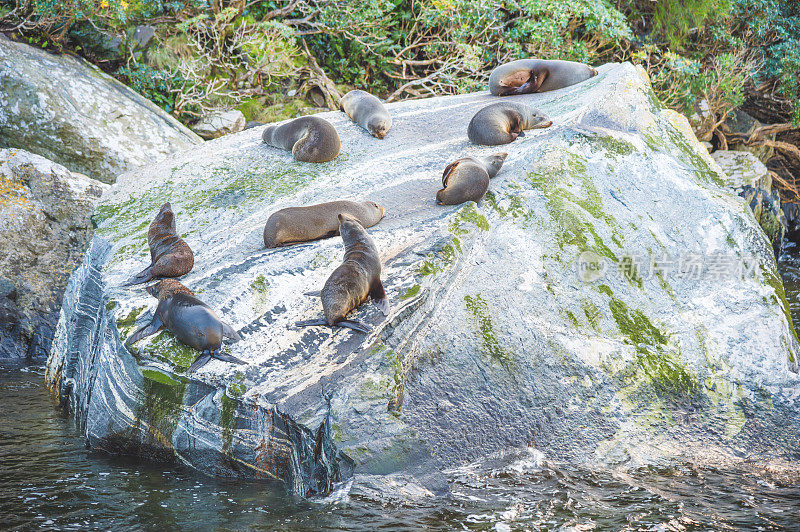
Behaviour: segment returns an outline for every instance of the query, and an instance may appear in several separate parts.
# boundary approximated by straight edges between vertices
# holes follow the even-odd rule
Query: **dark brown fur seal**
[[[380,279],[381,263],[377,248],[367,232],[356,219],[345,214],[338,215],[340,226],[339,230],[345,246],[344,262],[338,266],[327,280],[320,294],[323,306],[325,319],[302,321],[295,323],[299,326],[322,325],[347,327],[363,333],[369,332],[368,327],[356,321],[346,320],[346,315],[370,297],[386,316],[389,312],[389,305],[386,293]]]
[[[174,213],[171,208],[171,204],[167,201],[162,207],[149,227],[148,234],[148,243],[151,255],[151,265],[128,281],[125,286],[129,286],[144,283],[154,279],[183,276],[191,271],[194,263],[193,252],[185,241],[177,235]]]
[[[153,335],[164,328],[171,332],[183,343],[201,352],[200,356],[194,362],[187,371],[192,373],[214,358],[231,363],[245,363],[239,359],[221,352],[222,337],[226,337],[236,341],[241,340],[239,334],[229,325],[221,321],[210,307],[195,297],[193,293],[178,281],[173,279],[166,279],[147,287],[147,291],[159,300],[153,319],[149,324],[141,328],[128,338],[126,346],[130,346],[142,338]]]
[[[468,137],[471,142],[481,145],[500,145],[512,142],[519,136],[524,136],[524,130],[550,127],[553,123],[544,113],[527,105],[516,102],[499,102],[484,107],[473,116],[468,127]]]
[[[445,205],[455,205],[470,201],[479,202],[487,192],[490,178],[494,177],[502,166],[508,154],[501,152],[482,159],[467,157],[461,158],[450,164],[445,168],[442,178],[443,188],[437,192],[437,203]]]
[[[266,248],[272,248],[334,236],[339,234],[339,214],[346,214],[358,220],[364,228],[371,227],[378,223],[384,215],[384,208],[376,203],[371,201],[360,202],[348,201],[335,201],[302,207],[291,207],[282,209],[272,214],[266,223],[263,235]]]
[[[501,96],[551,91],[580,83],[598,74],[597,70],[592,67],[582,63],[560,60],[522,59],[500,65],[493,70],[489,79],[489,88],[492,95]]]
[[[314,116],[303,116],[281,125],[271,125],[266,127],[262,135],[262,140],[267,144],[285,150],[291,150],[294,157],[298,161],[319,163],[329,161],[337,157],[340,151],[340,139],[334,126],[324,119]]]
[[[392,125],[392,119],[385,107],[378,98],[362,90],[352,90],[343,96],[340,102],[342,110],[357,124],[368,131],[372,135],[379,139],[383,139]]]

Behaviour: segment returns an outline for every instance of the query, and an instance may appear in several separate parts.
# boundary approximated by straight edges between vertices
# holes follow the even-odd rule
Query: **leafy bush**
[[[299,88],[293,79],[312,76],[303,51],[307,43],[314,58],[336,83],[363,88],[394,99],[463,92],[484,88],[491,67],[507,60],[530,56],[567,59],[596,64],[612,60],[631,60],[645,65],[664,104],[692,115],[701,100],[707,99],[712,118],[698,130],[703,136],[742,100],[746,80],[775,80],[779,96],[794,103],[794,120],[800,124],[800,2],[793,0],[521,0],[494,2],[478,0],[273,0],[227,2],[199,0],[0,0],[0,25],[34,42],[72,48],[96,61],[105,61],[137,89],[184,120],[212,108],[233,106],[243,102],[251,115],[271,115],[290,101],[281,97],[287,86]],[[129,37],[133,26],[156,17],[161,22],[155,43],[146,54],[134,53]],[[105,58],[109,36],[122,38],[123,46],[116,58]]]
[[[137,63],[129,67],[121,67],[117,72],[133,89],[158,105],[168,112],[172,112],[175,108],[176,95],[181,89],[183,81],[171,72],[153,68],[144,64]]]
[[[800,127],[800,3],[795,0],[733,0],[732,14],[734,31],[743,36],[743,43],[759,51],[763,61],[763,68],[760,73],[760,79],[774,79],[778,81],[779,95],[791,102],[793,109],[793,122]]]

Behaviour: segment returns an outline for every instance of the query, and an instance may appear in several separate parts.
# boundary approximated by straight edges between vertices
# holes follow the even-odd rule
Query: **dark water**
[[[264,530],[420,530],[548,530],[561,527],[573,530],[641,530],[800,529],[800,486],[777,486],[749,474],[687,468],[641,471],[626,477],[542,465],[535,452],[526,452],[456,471],[451,486],[452,495],[405,504],[355,495],[344,486],[326,500],[307,502],[268,485],[214,481],[180,466],[152,466],[89,454],[71,421],[58,412],[43,384],[42,368],[0,363],[0,529],[230,530],[237,529]]]
[[[778,264],[778,268],[781,274],[787,298],[792,316],[792,320],[795,325],[796,330],[800,331],[800,246],[791,242],[787,242]]]

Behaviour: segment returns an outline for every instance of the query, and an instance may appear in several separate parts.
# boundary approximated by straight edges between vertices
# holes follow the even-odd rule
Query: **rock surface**
[[[36,155],[17,149],[0,149],[0,358],[48,355],[63,292],[70,274],[81,261],[92,235],[90,216],[102,193],[108,186]]]
[[[202,142],[200,138],[151,102],[90,64],[74,56],[52,54],[25,44],[0,39],[0,146],[24,149],[45,157],[70,169],[107,183],[113,182],[119,174],[137,167],[159,161],[174,152]]]
[[[717,150],[711,156],[725,175],[726,184],[746,200],[753,212],[756,219],[771,242],[776,259],[780,256],[787,230],[787,225],[781,205],[780,195],[777,189],[773,189],[771,176],[767,168],[754,154],[743,151],[737,151]]]
[[[196,123],[192,127],[193,131],[205,139],[209,140],[221,137],[221,136],[242,131],[245,127],[246,119],[242,112],[234,109],[229,111],[213,113],[204,116]]]
[[[307,164],[261,142],[262,127],[222,138],[121,177],[95,213],[98,228],[84,262],[70,280],[46,377],[70,406],[92,449],[180,460],[212,475],[277,479],[301,494],[325,493],[335,481],[354,473],[356,481],[386,474],[400,475],[404,492],[441,488],[447,471],[509,447],[535,447],[549,460],[624,468],[658,466],[672,459],[709,464],[742,461],[792,460],[800,450],[798,344],[770,246],[745,202],[725,187],[724,177],[681,116],[660,109],[648,84],[630,64],[601,66],[599,75],[579,85],[548,93],[508,97],[544,110],[555,123],[501,148],[510,154],[481,205],[437,206],[434,200],[444,166],[463,155],[483,156],[500,150],[468,144],[465,128],[476,111],[497,99],[483,93],[389,104],[395,125],[385,140],[374,139],[340,112],[322,114],[340,131],[342,155],[327,164]],[[341,238],[277,249],[263,250],[262,231],[269,214],[280,208],[348,198],[375,200],[386,207],[386,218],[369,230],[383,256],[383,280],[393,307],[386,321],[373,304],[365,304],[352,316],[375,327],[366,337],[345,329],[295,328],[294,321],[322,316],[320,301],[303,293],[319,289],[343,256]],[[149,263],[145,229],[161,204],[169,199],[176,213],[178,230],[195,252],[195,269],[181,280],[237,329],[244,339],[224,348],[247,363],[241,366],[214,361],[190,377],[184,371],[197,355],[163,332],[129,351],[121,344],[135,329],[151,320],[156,302],[141,289],[118,286]]]

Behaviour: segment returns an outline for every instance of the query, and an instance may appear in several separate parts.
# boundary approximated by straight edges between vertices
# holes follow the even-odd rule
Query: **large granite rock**
[[[72,410],[91,448],[180,460],[212,475],[278,479],[302,495],[327,491],[335,481],[353,474],[374,484],[375,475],[399,474],[406,493],[415,482],[436,489],[449,469],[509,447],[535,446],[550,460],[625,468],[661,464],[674,459],[709,464],[740,461],[785,463],[800,453],[798,345],[770,245],[744,201],[725,187],[724,178],[681,116],[661,110],[648,84],[630,64],[606,65],[595,78],[564,90],[507,98],[532,104],[551,115],[555,125],[498,148],[472,146],[466,138],[466,125],[477,110],[498,99],[482,93],[390,104],[395,126],[384,141],[375,140],[339,111],[320,115],[334,123],[342,140],[342,154],[328,164],[306,164],[261,143],[261,127],[227,136],[121,177],[96,212],[97,233],[66,294],[46,377]],[[366,337],[345,329],[295,328],[294,321],[321,316],[320,299],[303,294],[320,288],[343,256],[339,237],[281,249],[263,250],[262,229],[269,214],[280,208],[342,198],[370,198],[386,206],[386,217],[370,231],[385,261],[383,279],[394,308],[386,321],[372,303],[363,305],[353,316],[375,327]],[[156,302],[141,288],[120,288],[120,284],[149,263],[145,229],[161,204],[169,199],[176,213],[178,230],[195,251],[195,269],[181,280],[239,330],[244,339],[225,348],[248,363],[240,366],[214,361],[192,376],[184,371],[196,356],[165,331],[129,351],[122,344],[135,328],[150,321]],[[460,156],[488,154],[502,150],[510,154],[481,205],[437,206],[434,199],[444,166]]]
[[[48,355],[63,292],[70,274],[81,261],[92,235],[90,216],[102,193],[109,186],[72,171],[36,155],[17,149],[0,149],[0,358]]]
[[[70,55],[54,55],[26,44],[0,39],[0,146],[24,149],[45,157],[74,171],[108,183],[113,183],[118,174],[143,165],[155,163],[174,152],[202,142],[200,138],[147,99],[81,59]]]

